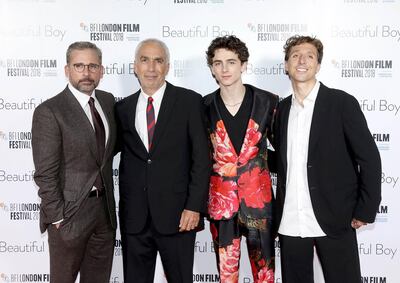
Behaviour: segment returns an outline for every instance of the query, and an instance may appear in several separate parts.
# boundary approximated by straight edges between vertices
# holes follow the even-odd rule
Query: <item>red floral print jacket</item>
[[[207,126],[209,132],[213,164],[209,190],[208,211],[210,218],[217,220],[230,219],[241,209],[242,216],[252,219],[272,219],[272,189],[271,180],[267,163],[267,140],[270,135],[275,112],[279,100],[278,96],[250,85],[245,85],[253,92],[253,105],[244,140],[239,154],[236,153],[229,137],[217,106],[216,96],[220,94],[218,90],[208,95],[204,98]]]

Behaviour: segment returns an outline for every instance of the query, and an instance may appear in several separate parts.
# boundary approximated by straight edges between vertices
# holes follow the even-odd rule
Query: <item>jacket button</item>
[[[147,160],[147,164],[151,164],[153,162],[151,161],[153,160],[149,159]]]
[[[143,191],[147,191],[147,187],[145,187],[144,186]]]

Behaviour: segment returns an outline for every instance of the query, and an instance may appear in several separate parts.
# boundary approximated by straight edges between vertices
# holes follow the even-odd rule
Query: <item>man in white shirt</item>
[[[116,220],[112,170],[112,163],[116,138],[116,126],[114,118],[114,98],[112,94],[96,89],[103,75],[102,56],[101,50],[95,45],[89,42],[75,42],[69,46],[66,56],[67,62],[64,71],[70,82],[62,92],[41,104],[34,112],[32,124],[32,148],[35,167],[34,179],[39,188],[39,195],[41,199],[40,220],[41,233],[48,231],[50,259],[50,280],[54,283],[74,283],[80,271],[80,282],[91,283],[108,282],[111,273],[116,226]]]
[[[374,221],[376,213],[381,197],[381,165],[380,156],[357,100],[352,96],[340,90],[328,88],[316,79],[323,56],[323,46],[320,40],[306,36],[295,36],[288,39],[284,48],[285,54],[285,69],[292,83],[292,95],[284,99],[279,105],[275,130],[275,146],[277,153],[278,182],[277,187],[277,214],[281,252],[282,279],[284,283],[313,283],[313,256],[315,247],[321,263],[326,283],[350,283],[359,282],[361,276],[356,235],[355,229]]]
[[[119,209],[123,252],[124,282],[144,283],[153,282],[157,253],[159,252],[165,273],[168,282],[180,283],[193,282],[194,247],[196,232],[199,228],[200,212],[206,212],[210,162],[207,139],[203,120],[202,96],[194,91],[172,85],[165,80],[169,69],[169,52],[166,44],[157,39],[147,39],[138,44],[135,54],[134,69],[141,86],[140,90],[117,103],[115,108],[121,156],[119,175],[120,200]]]

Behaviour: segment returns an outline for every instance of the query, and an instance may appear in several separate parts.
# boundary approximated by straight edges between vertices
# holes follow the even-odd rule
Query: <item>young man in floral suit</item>
[[[213,165],[209,193],[208,212],[210,220],[210,227],[214,243],[220,277],[221,282],[238,282],[239,274],[240,245],[241,237],[245,235],[253,274],[254,282],[274,282],[274,238],[272,230],[272,202],[273,196],[270,176],[267,161],[267,140],[271,133],[272,122],[278,102],[278,96],[250,85],[243,85],[241,75],[246,69],[249,53],[245,44],[235,36],[226,36],[216,38],[212,41],[206,53],[208,65],[220,88],[204,98],[208,128],[212,146]]]

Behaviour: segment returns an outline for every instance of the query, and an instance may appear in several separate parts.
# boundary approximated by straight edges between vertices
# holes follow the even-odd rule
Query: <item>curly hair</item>
[[[240,40],[240,39],[233,35],[229,35],[231,36],[226,36],[218,37],[213,40],[212,41],[206,52],[207,63],[210,67],[212,65],[214,56],[215,56],[215,51],[218,49],[226,49],[231,51],[237,54],[241,63],[247,62],[249,57],[249,53],[245,43]]]
[[[317,59],[319,64],[321,64],[323,56],[323,45],[321,41],[315,37],[305,36],[295,35],[289,38],[288,38],[283,48],[284,48],[285,57],[285,61],[289,61],[288,60],[292,47],[305,43],[309,43],[313,45],[317,50]]]

